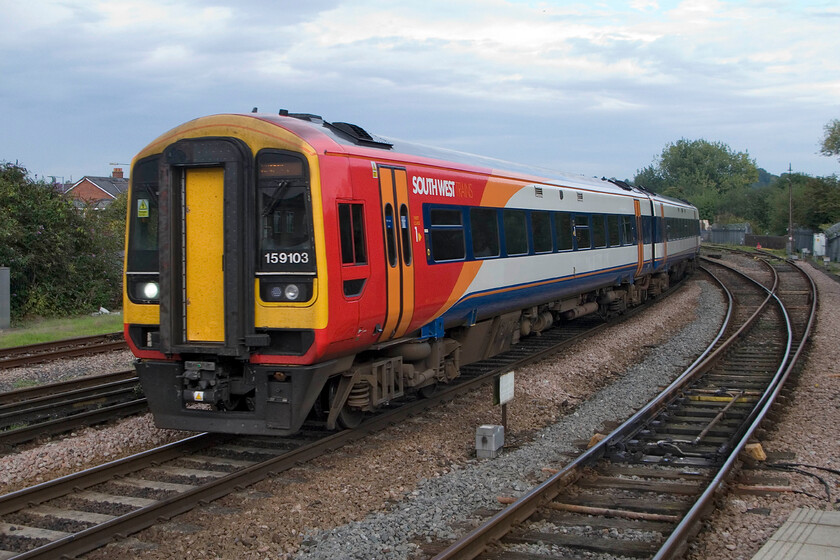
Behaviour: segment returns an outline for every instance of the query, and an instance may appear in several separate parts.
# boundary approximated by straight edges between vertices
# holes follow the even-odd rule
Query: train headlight
[[[284,297],[290,301],[296,301],[300,295],[300,291],[299,287],[295,284],[290,284],[285,287],[284,292]]]
[[[126,277],[128,296],[132,302],[142,304],[158,304],[161,296],[159,278],[157,274],[133,274],[129,273]]]
[[[142,287],[142,292],[144,297],[149,300],[156,300],[159,296],[159,284],[156,282],[146,282]]]

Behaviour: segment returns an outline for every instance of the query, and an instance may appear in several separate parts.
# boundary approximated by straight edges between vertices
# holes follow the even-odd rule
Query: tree
[[[824,126],[825,135],[821,145],[820,153],[826,156],[840,156],[840,120],[835,119]]]
[[[687,200],[697,206],[700,211],[701,218],[713,220],[720,211],[726,209],[723,203],[727,194],[740,189],[745,189],[758,180],[759,175],[754,161],[750,159],[747,153],[733,151],[726,144],[704,140],[692,140],[682,139],[666,146],[656,162],[637,173],[634,182],[664,195]]]
[[[0,264],[10,267],[12,317],[18,318],[25,315],[51,316],[85,311],[103,306],[111,307],[119,303],[121,292],[121,256],[122,236],[116,234],[119,227],[92,212],[80,212],[60,193],[47,183],[31,181],[26,170],[16,164],[0,163]]]

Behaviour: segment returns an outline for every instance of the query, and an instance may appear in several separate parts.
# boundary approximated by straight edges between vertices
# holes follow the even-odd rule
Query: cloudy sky
[[[667,144],[683,138],[723,142],[736,151],[747,151],[759,166],[777,175],[788,169],[818,176],[840,173],[838,160],[817,154],[826,123],[840,116],[840,7],[836,0],[763,0],[743,1],[691,0],[524,1],[512,0],[238,0],[234,1],[164,0],[0,0],[0,161],[19,162],[34,175],[69,179],[110,174],[111,162],[125,164],[148,142],[182,122],[207,114],[285,109],[322,115],[326,120],[353,122],[376,134],[572,172],[625,179],[653,162]]]

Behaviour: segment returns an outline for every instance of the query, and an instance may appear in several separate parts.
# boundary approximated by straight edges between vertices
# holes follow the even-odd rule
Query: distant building
[[[114,168],[111,177],[103,177],[85,176],[68,188],[65,194],[74,199],[76,206],[91,206],[95,208],[105,208],[118,196],[128,190],[128,178],[124,177],[123,168]]]

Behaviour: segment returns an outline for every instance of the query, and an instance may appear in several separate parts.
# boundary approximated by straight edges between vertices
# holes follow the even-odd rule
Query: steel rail
[[[117,332],[104,334],[70,338],[26,345],[0,348],[0,358],[10,356],[15,354],[34,353],[53,349],[60,346],[77,346],[90,343],[96,343],[105,340],[111,340],[118,337],[122,338],[123,332]]]
[[[706,271],[718,284],[727,298],[727,310],[717,334],[701,355],[678,376],[657,398],[651,401],[602,440],[590,448],[561,470],[494,515],[487,521],[434,556],[434,560],[473,559],[480,555],[489,543],[497,542],[509,532],[511,528],[522,523],[539,509],[556,497],[562,489],[578,479],[583,468],[594,463],[602,457],[612,442],[635,429],[643,421],[654,416],[664,405],[666,399],[665,394],[674,392],[686,382],[692,371],[712,353],[715,346],[723,337],[731,323],[735,302],[732,294],[719,278],[710,272]]]
[[[664,390],[661,395],[649,403],[600,442],[591,448],[566,467],[498,513],[485,523],[435,556],[435,560],[473,558],[481,554],[489,543],[497,542],[505,536],[512,527],[521,523],[556,497],[562,489],[578,479],[583,467],[591,465],[603,457],[610,446],[638,430],[642,424],[655,416],[669,396],[679,392],[688,382],[691,377],[708,371],[721,355],[726,347],[744,335],[746,323],[715,350],[711,350],[727,326],[722,327],[718,337],[709,347],[704,355],[699,358]],[[750,426],[733,448],[726,461],[710,485],[674,530],[658,554],[657,558],[671,558],[684,542],[690,531],[696,528],[696,523],[716,490],[729,472],[737,457],[769,408],[787,376],[778,376],[782,370],[789,372],[803,345],[802,343],[793,359],[790,355],[793,333],[783,303],[774,293],[778,288],[779,282],[775,269],[770,266],[774,276],[772,289],[768,289],[759,282],[749,279],[767,293],[759,308],[766,309],[771,301],[781,308],[787,326],[786,349],[773,383],[769,385],[764,397],[754,408],[749,418],[754,418]],[[761,312],[758,308],[745,322],[753,325]],[[809,333],[813,318],[813,308],[807,330]],[[730,307],[730,316],[732,297],[729,293]],[[750,278],[735,270],[744,278]]]
[[[137,377],[136,371],[132,369],[105,374],[89,376],[63,381],[46,384],[37,385],[0,393],[0,406],[6,405],[17,402],[29,400],[46,395],[62,393],[101,385],[108,383]]]
[[[15,556],[14,559],[48,558],[79,555],[110,542],[114,535],[126,535],[146,528],[163,518],[170,518],[193,508],[200,503],[212,501],[233,491],[263,479],[269,474],[283,471],[372,433],[386,428],[406,418],[451,400],[491,381],[493,377],[513,367],[517,367],[558,351],[606,327],[606,322],[584,330],[580,327],[574,331],[582,331],[512,362],[503,363],[474,375],[463,374],[464,380],[458,384],[441,388],[429,398],[419,399],[394,409],[387,410],[363,422],[359,428],[330,434],[314,442],[305,444],[281,456],[250,466],[169,498]],[[211,447],[215,437],[205,433],[156,449],[148,451],[0,497],[0,516],[23,510],[29,505],[42,503],[103,482],[141,470],[152,463],[160,464],[186,454]],[[648,307],[641,306],[626,313],[612,324],[618,324]],[[487,361],[497,362],[501,355]],[[678,290],[669,290],[665,297]],[[536,347],[540,339],[533,339]]]
[[[0,369],[7,369],[57,359],[84,356],[93,353],[101,353],[128,348],[122,337],[122,333],[112,333],[104,335],[97,335],[86,337],[80,337],[36,344],[0,349]],[[113,339],[119,336],[119,340]]]
[[[44,435],[53,435],[69,431],[76,428],[137,414],[147,409],[146,400],[142,396],[138,379],[133,371],[118,372],[28,388],[0,394],[0,446],[12,446],[27,442]]]
[[[148,410],[148,405],[145,398],[140,398],[129,401],[112,404],[62,417],[35,423],[26,426],[0,431],[0,445],[12,446],[29,442],[46,435],[54,435],[67,432],[78,428],[111,421],[144,412]]]
[[[682,553],[685,543],[692,533],[735,465],[739,455],[743,450],[773,404],[778,394],[793,368],[810,333],[816,309],[816,297],[812,297],[813,303],[805,333],[795,353],[795,359],[791,355],[794,335],[789,315],[785,306],[775,293],[778,286],[776,281],[772,291],[768,290],[779,307],[783,315],[787,331],[787,343],[782,361],[769,385],[768,390],[764,392],[758,404],[753,408],[748,420],[748,427],[736,444],[727,458],[705,490],[695,502],[655,555],[653,560],[669,560]],[[806,275],[812,287],[815,295],[815,287],[810,277]]]

